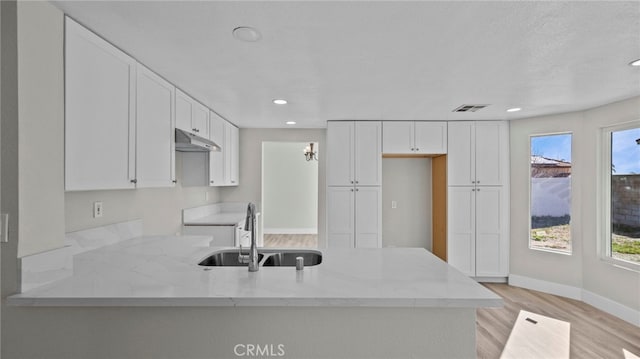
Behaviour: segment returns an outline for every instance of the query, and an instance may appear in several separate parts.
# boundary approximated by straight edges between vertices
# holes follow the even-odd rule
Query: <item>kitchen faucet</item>
[[[256,243],[256,219],[255,206],[253,203],[249,203],[247,209],[244,230],[250,231],[251,244],[250,249],[249,255],[239,255],[239,260],[243,263],[248,263],[248,269],[251,273],[259,270],[258,261],[258,255]]]

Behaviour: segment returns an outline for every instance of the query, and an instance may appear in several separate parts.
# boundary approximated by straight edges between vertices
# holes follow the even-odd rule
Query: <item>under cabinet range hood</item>
[[[176,128],[175,133],[175,150],[183,152],[200,152],[219,151],[221,150],[219,146],[211,140],[201,137],[189,132]]]

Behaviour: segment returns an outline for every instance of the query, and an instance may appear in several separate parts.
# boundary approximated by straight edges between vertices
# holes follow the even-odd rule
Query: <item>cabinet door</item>
[[[231,153],[229,166],[228,166],[230,174],[229,182],[230,185],[235,186],[239,185],[239,129],[233,125],[230,124],[230,146]]]
[[[476,202],[475,207],[476,211],[476,276],[508,276],[508,220],[505,216],[508,203],[504,196],[506,195],[502,187],[477,187],[475,192],[476,194]]]
[[[329,121],[327,128],[327,185],[332,186],[347,186],[354,184],[354,139],[355,123],[351,121],[346,122],[336,121]]]
[[[137,74],[137,84],[136,117],[137,121],[136,142],[137,187],[169,187],[174,185],[175,176],[174,119],[173,105],[175,87],[138,63]]]
[[[477,185],[502,185],[506,181],[508,161],[508,128],[506,122],[476,122],[475,129],[476,175],[475,178]]]
[[[425,154],[442,154],[447,153],[447,122],[414,122],[415,127],[414,128],[415,140],[414,153]]]
[[[469,276],[475,276],[475,228],[476,224],[475,211],[475,187],[448,187],[448,206],[447,204],[448,227],[447,262],[454,267]]]
[[[185,131],[194,132],[194,128],[191,123],[192,115],[192,99],[186,94],[178,89],[176,89],[175,94],[175,117],[176,127]]]
[[[469,186],[475,184],[475,161],[476,157],[475,150],[475,144],[474,127],[473,122],[449,122],[448,127],[448,136],[447,173],[448,186]]]
[[[199,103],[194,100],[192,106],[192,119],[191,121],[195,132],[198,136],[209,139],[209,109],[203,105]]]
[[[381,187],[356,187],[355,192],[355,248],[381,248],[381,225],[382,219],[381,214],[382,210],[381,206],[382,198],[382,194]]]
[[[327,221],[328,225],[327,232],[327,240],[329,248],[354,248],[354,229],[355,221],[354,216],[355,196],[354,187],[327,187]]]
[[[134,188],[135,172],[135,83],[136,61],[70,19],[66,18],[65,67],[65,190],[86,190]]]
[[[381,185],[382,179],[382,173],[381,169],[382,165],[382,129],[381,122],[367,121],[355,122],[355,171],[355,184],[362,186],[377,186]]]
[[[225,176],[225,166],[224,159],[225,151],[227,150],[225,142],[225,125],[226,121],[215,113],[211,111],[210,116],[210,139],[220,147],[221,151],[213,151],[209,153],[210,166],[209,167],[209,182],[211,186],[219,186],[224,184]]]
[[[383,121],[383,142],[382,149],[384,154],[414,154],[414,123],[409,121]]]

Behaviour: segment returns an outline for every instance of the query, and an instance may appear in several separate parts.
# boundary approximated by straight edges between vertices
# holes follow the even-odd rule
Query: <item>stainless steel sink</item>
[[[322,263],[322,252],[314,250],[290,249],[260,249],[258,255],[258,260],[261,266],[267,267],[286,266],[295,266],[297,257],[304,257],[304,266],[314,266]],[[239,253],[237,249],[229,249],[215,252],[210,255],[197,264],[205,267],[218,266],[226,267],[229,266],[234,267],[247,266],[248,264],[239,262],[238,257]]]
[[[214,253],[200,262],[199,265],[202,266],[248,266],[248,263],[242,263],[238,261],[238,256],[239,252],[236,250],[226,250]],[[258,255],[258,261],[262,261],[264,255],[260,253]]]
[[[296,266],[296,258],[301,256],[304,260],[304,266],[314,266],[320,264],[322,261],[322,256],[321,252],[315,251],[295,251],[284,251],[272,254],[268,256],[265,260],[262,265],[265,267],[278,266]]]

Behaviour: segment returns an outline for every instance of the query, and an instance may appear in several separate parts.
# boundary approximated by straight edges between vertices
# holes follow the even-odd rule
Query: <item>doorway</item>
[[[264,247],[290,248],[318,248],[318,143],[311,142],[262,142],[262,211]],[[315,156],[309,153],[314,152]]]

